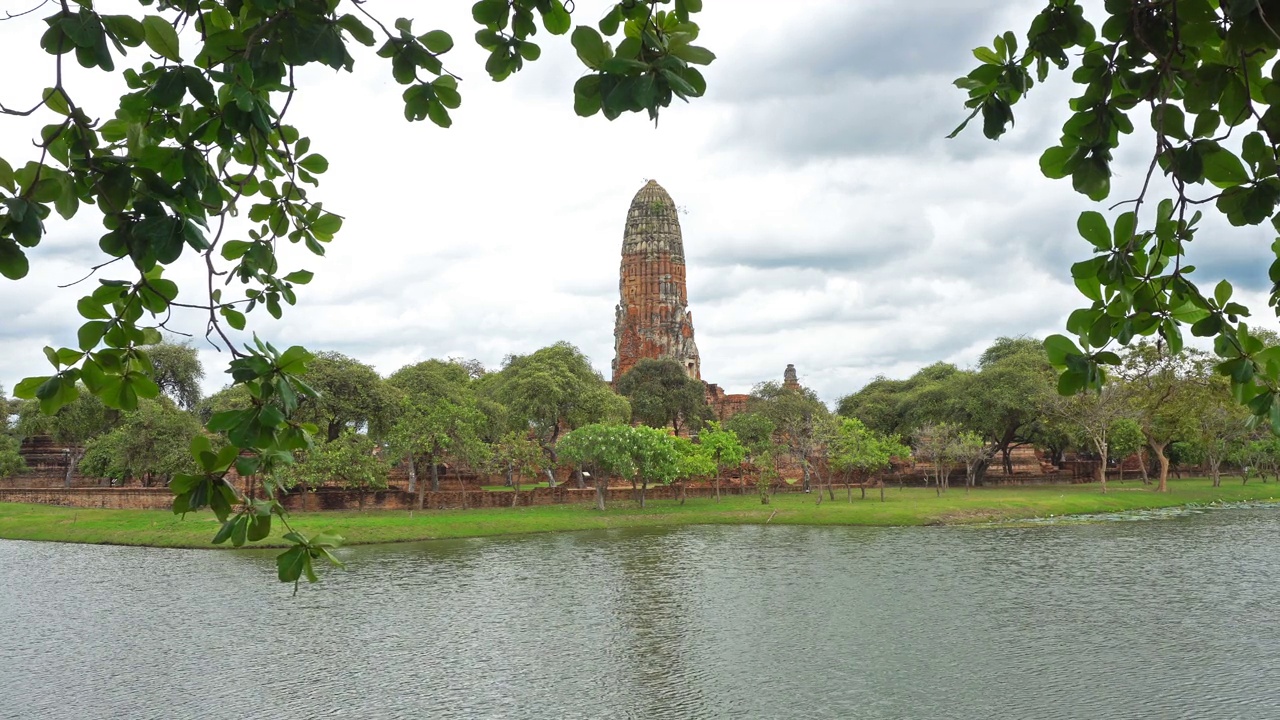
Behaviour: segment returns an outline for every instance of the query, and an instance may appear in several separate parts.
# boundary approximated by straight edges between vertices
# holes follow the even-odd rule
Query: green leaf
[[[22,248],[13,239],[0,237],[0,274],[11,280],[19,280],[26,276],[29,270],[29,262]]]
[[[1066,366],[1067,356],[1084,354],[1071,339],[1059,334],[1055,334],[1047,337],[1043,343],[1050,363],[1055,366]]]
[[[1003,60],[992,49],[985,47],[979,47],[973,49],[972,53],[977,59],[985,64],[994,65],[1004,65]]]
[[[450,34],[442,30],[433,30],[419,37],[419,41],[431,52],[437,54],[441,54],[447,52],[452,49],[454,42]]]
[[[692,64],[703,65],[707,65],[714,61],[716,57],[713,52],[703,47],[688,45],[676,45],[670,48],[670,54]]]
[[[312,271],[300,270],[288,274],[282,279],[286,282],[304,285],[310,282],[313,277]]]
[[[1216,187],[1225,188],[1241,185],[1248,182],[1250,178],[1241,160],[1233,153],[1227,150],[1218,148],[1203,155],[1203,170],[1205,178]]]
[[[593,28],[586,26],[578,26],[571,35],[571,42],[576,51],[579,58],[587,67],[598,70],[603,63],[611,56],[601,35]]]
[[[1219,282],[1215,288],[1214,295],[1216,301],[1220,307],[1224,306],[1229,300],[1232,294],[1233,289],[1230,283],[1224,279]]]
[[[302,159],[298,163],[301,167],[314,174],[323,174],[328,168],[328,160],[321,155],[313,153]]]
[[[543,24],[550,33],[554,35],[561,35],[568,31],[572,24],[571,17],[560,0],[551,0],[549,10],[543,13]]]
[[[77,333],[78,345],[81,350],[87,352],[96,347],[101,340],[108,327],[108,322],[100,320],[94,320],[85,323],[80,327]]]
[[[1077,228],[1080,235],[1099,250],[1109,250],[1112,246],[1110,229],[1105,218],[1098,211],[1087,211],[1080,214],[1077,221]]]
[[[308,547],[297,545],[277,556],[278,579],[282,582],[297,582],[310,562]]]
[[[150,49],[158,55],[174,62],[180,62],[181,58],[179,54],[179,42],[177,34],[172,25],[161,17],[153,15],[147,15],[142,21],[145,42]]]

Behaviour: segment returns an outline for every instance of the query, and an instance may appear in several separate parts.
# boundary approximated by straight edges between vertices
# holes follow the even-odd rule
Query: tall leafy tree
[[[794,388],[772,381],[757,384],[752,392],[748,405],[748,411],[760,413],[775,425],[775,438],[801,467],[803,488],[809,492],[813,465],[813,455],[819,444],[821,422],[830,414],[828,409],[812,390],[803,387]]]
[[[1132,346],[1126,354],[1120,370],[1134,415],[1146,437],[1147,445],[1158,464],[1158,491],[1165,493],[1170,462],[1166,450],[1171,442],[1191,434],[1195,414],[1201,409],[1198,388],[1206,379],[1208,370],[1204,354],[1193,348],[1186,348],[1175,354],[1170,348],[1143,340]]]
[[[894,380],[878,377],[858,391],[840,399],[837,406],[840,415],[861,420],[868,428],[885,435],[909,435],[924,424],[956,421],[964,412],[969,398],[965,395],[971,374],[950,363],[938,362],[922,368],[906,380]]]
[[[588,359],[574,346],[566,342],[560,342],[526,355],[514,355],[507,358],[501,371],[484,388],[506,408],[512,428],[524,428],[532,432],[547,453],[552,468],[557,464],[557,442],[562,432],[593,423],[606,421],[623,422],[630,418],[630,408],[625,399],[615,394],[599,373],[592,368]]]
[[[660,359],[644,358],[617,381],[616,391],[629,400],[633,419],[654,427],[669,425],[678,436],[682,428],[695,433],[710,415],[710,409],[706,401],[706,389],[701,381],[689,376],[680,362],[668,358]]]
[[[433,400],[410,396],[401,401],[396,421],[388,435],[389,447],[398,454],[409,455],[414,463],[419,457],[430,467],[431,491],[440,491],[439,469],[440,463],[451,462],[479,466],[487,460],[487,449],[479,435],[486,419],[473,405],[441,397]],[[416,508],[423,509],[425,483],[417,482]]]
[[[568,432],[559,440],[558,449],[563,459],[590,468],[595,481],[597,510],[605,511],[605,494],[610,476],[617,476],[629,480],[635,477],[636,467],[630,439],[632,428],[626,425],[611,423],[592,423]]]
[[[1106,472],[1109,455],[1112,449],[1112,433],[1118,422],[1131,418],[1135,413],[1130,404],[1125,388],[1113,383],[1093,392],[1081,393],[1069,396],[1051,396],[1044,399],[1043,412],[1053,417],[1055,421],[1075,438],[1077,445],[1086,448],[1098,458],[1097,476],[1102,493],[1106,493]]]
[[[890,467],[893,458],[905,458],[910,456],[910,450],[901,444],[896,437],[887,437],[868,428],[859,419],[840,417],[836,431],[830,439],[829,456],[832,470],[846,475],[849,498],[851,502],[852,475],[856,473],[862,475],[861,496],[865,500],[866,483],[869,478]],[[878,483],[884,502],[884,483],[881,477]]]
[[[185,343],[165,342],[143,348],[153,370],[153,378],[162,394],[168,397],[179,407],[185,410],[195,410],[202,398],[201,383],[204,377],[203,367],[195,348]]]
[[[313,423],[321,429],[327,442],[336,440],[345,429],[378,429],[386,424],[394,402],[381,377],[371,366],[337,352],[319,352],[312,361],[306,379],[309,386],[316,391],[316,397],[306,398],[300,403],[296,416],[298,420]]]
[[[733,430],[726,429],[718,422],[711,420],[699,434],[698,444],[712,460],[714,467],[715,500],[720,501],[720,481],[725,469],[740,466],[747,454],[747,449]],[[771,434],[771,430],[767,430],[760,434],[766,438]]]
[[[960,392],[964,406],[962,414],[957,418],[966,429],[979,433],[992,450],[1000,454],[1004,473],[1012,474],[1011,450],[1016,447],[1033,443],[1040,438],[1043,427],[1041,411],[1047,398],[1055,393],[1055,377],[1042,343],[1038,340],[1024,337],[1000,337],[981,355],[975,372],[968,377]],[[976,467],[979,476],[986,463],[979,460]]]

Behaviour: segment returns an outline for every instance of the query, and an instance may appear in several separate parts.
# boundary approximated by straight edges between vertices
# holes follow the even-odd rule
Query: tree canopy
[[[1046,339],[1050,360],[1061,373],[1058,386],[1065,394],[1101,385],[1106,368],[1122,365],[1115,348],[1154,335],[1176,355],[1184,346],[1183,328],[1213,341],[1217,372],[1230,379],[1236,399],[1280,433],[1280,346],[1263,341],[1246,322],[1251,313],[1224,279],[1202,289],[1185,260],[1187,245],[1204,234],[1204,213],[1214,213],[1233,226],[1280,225],[1280,155],[1280,65],[1273,61],[1280,44],[1272,2],[1187,0],[1140,3],[1110,2],[1088,8],[1077,0],[1050,0],[1031,22],[1021,47],[1015,34],[1007,31],[973,53],[982,64],[955,84],[969,94],[970,119],[981,115],[984,135],[999,139],[1014,122],[1013,107],[1054,70],[1070,69],[1079,94],[1070,100],[1061,139],[1040,156],[1040,169],[1048,178],[1071,179],[1073,189],[1107,208],[1081,212],[1076,226],[1092,255],[1072,266],[1071,277],[1090,304],[1070,314],[1066,328],[1076,339],[1057,334]],[[1113,160],[1138,123],[1148,124],[1154,137],[1145,174],[1122,179],[1117,201],[1112,174]],[[1258,258],[1270,266],[1270,281],[1280,281],[1280,243]],[[1280,284],[1273,285],[1267,303],[1280,311]]]
[[[616,391],[630,401],[632,418],[654,427],[670,426],[678,435],[683,426],[694,433],[711,414],[706,401],[706,389],[701,381],[689,376],[680,362],[668,358],[658,359],[643,358],[617,381]]]

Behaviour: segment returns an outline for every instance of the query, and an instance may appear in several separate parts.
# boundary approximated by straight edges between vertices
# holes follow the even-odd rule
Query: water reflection
[[[580,533],[343,549],[351,568],[293,596],[275,583],[271,554],[177,551],[0,542],[0,718],[428,717],[433,718],[893,718],[1280,717],[1280,696],[1261,675],[1280,658],[1274,594],[1280,571],[1272,555],[1280,536],[1275,509],[1238,509],[1152,522],[985,529],[717,527]]]

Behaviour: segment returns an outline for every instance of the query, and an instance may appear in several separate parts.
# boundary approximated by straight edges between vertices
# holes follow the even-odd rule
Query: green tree
[[[195,472],[196,463],[188,449],[193,439],[202,434],[201,424],[194,415],[181,409],[165,396],[154,400],[140,399],[137,409],[123,414],[119,425],[110,431],[92,438],[86,444],[79,468],[83,475],[125,481],[136,478],[145,487],[150,487],[158,480],[166,485],[177,474]]]
[[[13,476],[26,469],[26,464],[19,452],[19,444],[16,438],[6,433],[0,433],[0,478],[7,478]]]
[[[460,363],[432,359],[403,367],[390,375],[385,382],[391,393],[399,397],[398,405],[402,413],[405,406],[420,410],[433,407],[444,400],[455,406],[478,407],[471,370]],[[417,459],[414,453],[407,451],[416,445],[403,435],[411,425],[417,424],[423,430],[421,413],[406,420],[402,415],[392,410],[381,424],[390,424],[389,437],[393,436],[393,445],[405,449],[409,473],[409,493],[417,492]],[[438,476],[433,482],[433,491],[438,490]]]
[[[630,480],[635,477],[636,465],[631,449],[630,437],[632,428],[623,424],[592,423],[566,433],[558,442],[558,450],[562,458],[579,465],[590,467],[595,481],[597,510],[605,511],[605,494],[610,476],[615,476]]]
[[[710,416],[710,409],[706,401],[706,388],[702,382],[688,375],[680,362],[668,358],[660,359],[644,358],[617,381],[616,391],[629,400],[633,419],[654,427],[669,425],[678,436],[683,426],[691,433],[695,433]]]
[[[705,450],[714,465],[714,473],[715,496],[718,503],[721,499],[720,490],[720,481],[725,468],[740,466],[746,456],[747,450],[734,431],[723,428],[720,422],[710,421],[698,435],[698,445]],[[760,434],[765,438],[769,437],[771,430],[767,430]]]
[[[904,458],[910,455],[909,449],[901,445],[895,437],[886,437],[868,428],[859,420],[842,416],[838,421],[837,430],[829,440],[829,460],[833,472],[839,472],[845,474],[849,501],[851,501],[852,476],[855,472],[861,476],[861,497],[865,499],[866,481],[877,473],[889,468],[894,457]],[[878,482],[881,492],[881,500],[884,501],[884,483],[882,477]]]
[[[639,480],[639,500],[641,509],[645,507],[646,490],[650,483],[668,485],[680,476],[682,464],[675,437],[660,429],[643,426],[630,427],[630,451],[635,464],[635,473],[633,481]]]
[[[767,416],[759,412],[747,412],[736,413],[723,424],[723,429],[736,435],[747,451],[748,457],[770,451],[773,445],[773,438],[777,428],[776,424]]]
[[[978,432],[993,451],[1000,453],[1005,475],[1012,475],[1011,452],[1013,448],[1033,443],[1043,434],[1042,409],[1047,398],[1055,393],[1055,377],[1042,343],[1034,339],[1023,337],[1000,337],[981,354],[975,373],[967,376],[960,392],[964,406],[961,423],[967,430]],[[976,453],[975,477],[979,477],[986,464]]]
[[[990,459],[992,450],[980,434],[970,431],[960,431],[955,438],[951,450],[954,458],[965,465],[965,488],[967,493],[973,488],[982,469]]]
[[[969,93],[970,119],[982,114],[984,135],[995,140],[1013,123],[1013,106],[1054,67],[1064,70],[1076,63],[1071,78],[1078,86],[1059,142],[1042,153],[1039,167],[1048,178],[1070,179],[1075,190],[1096,202],[1107,202],[1114,220],[1093,209],[1080,214],[1077,227],[1093,254],[1072,267],[1072,278],[1090,305],[1071,314],[1066,327],[1077,339],[1055,334],[1045,341],[1052,362],[1061,373],[1058,390],[1069,394],[1104,382],[1103,366],[1121,367],[1122,359],[1113,346],[1128,346],[1137,337],[1157,336],[1175,357],[1183,348],[1183,325],[1195,336],[1215,338],[1216,371],[1231,380],[1234,398],[1280,433],[1280,347],[1264,342],[1245,324],[1250,310],[1233,297],[1233,287],[1223,279],[1209,293],[1201,290],[1184,261],[1186,247],[1196,236],[1204,211],[1220,213],[1232,226],[1280,225],[1276,212],[1280,197],[1280,102],[1271,87],[1280,81],[1274,58],[1280,43],[1272,3],[1199,0],[1142,3],[1108,2],[1087,11],[1077,0],[1051,0],[1031,22],[1022,52],[1012,31],[973,51],[982,65],[955,83]],[[1127,179],[1120,203],[1112,197],[1112,158],[1139,119],[1149,122],[1155,138],[1146,172]],[[1280,278],[1280,245],[1266,255],[1273,280]],[[1280,302],[1279,284],[1271,290],[1270,305]]]
[[[175,512],[210,507],[224,524],[219,536],[239,544],[258,535],[262,508],[239,497],[224,479],[234,462],[264,475],[270,512],[288,524],[274,493],[276,471],[307,443],[308,424],[290,418],[300,399],[314,395],[301,376],[310,357],[303,348],[278,349],[258,339],[240,349],[227,336],[227,328],[243,329],[254,310],[279,318],[313,276],[310,271],[283,267],[277,250],[286,240],[321,256],[344,222],[310,194],[330,163],[287,118],[296,92],[295,71],[312,65],[353,70],[349,42],[378,47],[403,92],[405,118],[448,127],[461,100],[458,77],[443,66],[454,39],[445,30],[417,28],[408,17],[385,24],[355,0],[276,2],[249,0],[165,3],[126,14],[103,14],[89,1],[56,4],[46,17],[22,12],[14,20],[35,25],[25,34],[51,58],[45,70],[51,86],[19,107],[0,107],[0,114],[36,117],[45,121],[30,162],[0,160],[0,276],[18,280],[29,272],[28,251],[44,241],[54,212],[68,220],[88,204],[100,211],[106,232],[98,244],[105,259],[92,268],[114,274],[76,303],[83,322],[73,347],[47,348],[53,374],[25,379],[13,390],[18,397],[39,400],[48,414],[75,400],[83,386],[112,409],[128,411],[159,393],[141,347],[157,343],[174,307],[187,307],[205,316],[206,338],[230,352],[229,373],[252,392],[253,407],[213,415],[208,426],[248,455],[192,448],[201,470],[175,484]],[[504,80],[541,54],[533,38],[539,20],[551,35],[567,34],[588,72],[573,87],[574,111],[583,116],[646,112],[653,120],[672,100],[702,96],[706,83],[695,66],[709,64],[715,54],[695,44],[700,0],[675,0],[673,7],[622,0],[610,6],[595,27],[575,24],[562,0],[481,0],[472,7],[476,42],[490,54],[485,68],[493,80]],[[142,47],[151,60],[121,62],[127,90],[117,107],[86,112],[64,66],[73,55],[80,66],[112,72],[130,49]],[[335,538],[313,539],[291,530],[293,546],[278,557],[279,578],[288,582],[314,577],[313,559],[328,558]],[[178,301],[180,285],[164,275],[181,277],[188,266],[203,274]],[[250,223],[243,230],[225,220],[237,213]],[[603,40],[622,33],[616,47]]]
[[[1138,422],[1130,417],[1121,417],[1113,422],[1107,435],[1106,442],[1108,456],[1117,458],[1120,472],[1120,481],[1124,479],[1124,464],[1125,459],[1141,450],[1145,442],[1145,437]],[[1103,489],[1105,493],[1106,454],[1104,455],[1100,467],[1101,474],[1104,479]]]
[[[1112,432],[1119,421],[1130,418],[1134,413],[1127,398],[1125,388],[1113,383],[1094,391],[1067,396],[1051,396],[1044,399],[1043,411],[1057,420],[1075,439],[1078,445],[1086,448],[1098,458],[1097,476],[1102,494],[1106,493],[1106,471],[1112,444]],[[1125,437],[1126,446],[1130,438]]]
[[[1189,347],[1176,354],[1169,349],[1144,340],[1133,345],[1126,354],[1120,372],[1125,381],[1127,397],[1145,437],[1148,447],[1159,464],[1158,491],[1167,492],[1169,460],[1165,450],[1172,441],[1191,434],[1191,424],[1199,407],[1198,386],[1206,380],[1205,360],[1201,352]]]
[[[1247,410],[1234,401],[1230,394],[1229,381],[1219,376],[1209,376],[1191,391],[1197,396],[1190,401],[1196,406],[1191,418],[1186,439],[1198,460],[1207,465],[1215,488],[1221,484],[1221,466],[1244,441],[1249,432],[1247,422],[1250,416]]]
[[[151,364],[153,372],[152,377],[162,394],[168,397],[183,410],[195,410],[202,399],[201,382],[204,377],[204,371],[196,349],[185,343],[162,342],[158,344],[142,348]]]
[[[494,399],[506,408],[512,427],[529,429],[538,440],[549,458],[548,476],[554,486],[553,468],[557,465],[557,441],[563,431],[598,422],[625,422],[631,415],[626,399],[615,394],[597,371],[592,368],[588,359],[574,346],[566,342],[560,342],[526,355],[514,355],[507,358],[502,369],[486,387]]]
[[[682,480],[711,477],[717,475],[719,468],[713,453],[706,445],[696,444],[686,438],[675,436],[672,438],[678,458],[677,478]],[[682,506],[685,502],[686,494],[686,484],[682,482],[680,488],[680,500]]]
[[[838,414],[860,420],[869,428],[884,435],[910,435],[924,425],[942,422],[955,422],[963,416],[969,404],[969,388],[973,373],[962,370],[950,363],[938,362],[922,368],[906,380],[894,380],[878,377],[860,390],[838,401]]]
[[[408,455],[415,464],[420,459],[429,464],[432,492],[440,491],[438,470],[441,463],[451,461],[457,464],[482,465],[487,459],[488,450],[479,435],[486,419],[474,405],[443,398],[432,400],[409,396],[402,400],[395,422],[388,434],[388,445],[397,455]],[[422,510],[426,483],[419,482],[417,486],[416,508]]]
[[[319,444],[302,454],[302,458],[289,469],[292,482],[311,488],[319,487],[334,481],[342,488],[359,491],[359,509],[364,510],[367,493],[371,490],[386,488],[390,465],[382,455],[378,446],[368,435],[347,429],[332,441]]]
[[[386,389],[384,381],[371,366],[336,352],[316,353],[308,369],[307,382],[317,393],[315,397],[304,399],[299,405],[296,416],[299,421],[313,423],[322,429],[326,441],[336,440],[345,429],[360,430],[377,430],[386,426],[394,401]]]
[[[537,443],[528,437],[527,433],[509,431],[492,445],[491,465],[494,469],[505,474],[507,486],[512,487],[517,497],[520,491],[521,481],[524,476],[533,477],[543,472],[546,460],[545,456]],[[513,497],[513,506],[517,500]]]
[[[931,471],[935,485],[936,494],[940,496],[949,486],[949,479],[954,463],[958,461],[957,452],[957,440],[963,431],[958,425],[948,423],[926,424],[918,430],[914,439],[913,448],[915,457],[927,463],[926,484]]]
[[[829,411],[813,391],[807,388],[789,388],[773,380],[755,385],[748,404],[748,411],[762,414],[774,424],[776,441],[801,465],[803,488],[807,492],[811,489],[812,457],[819,444],[819,430],[821,422],[829,415]]]

